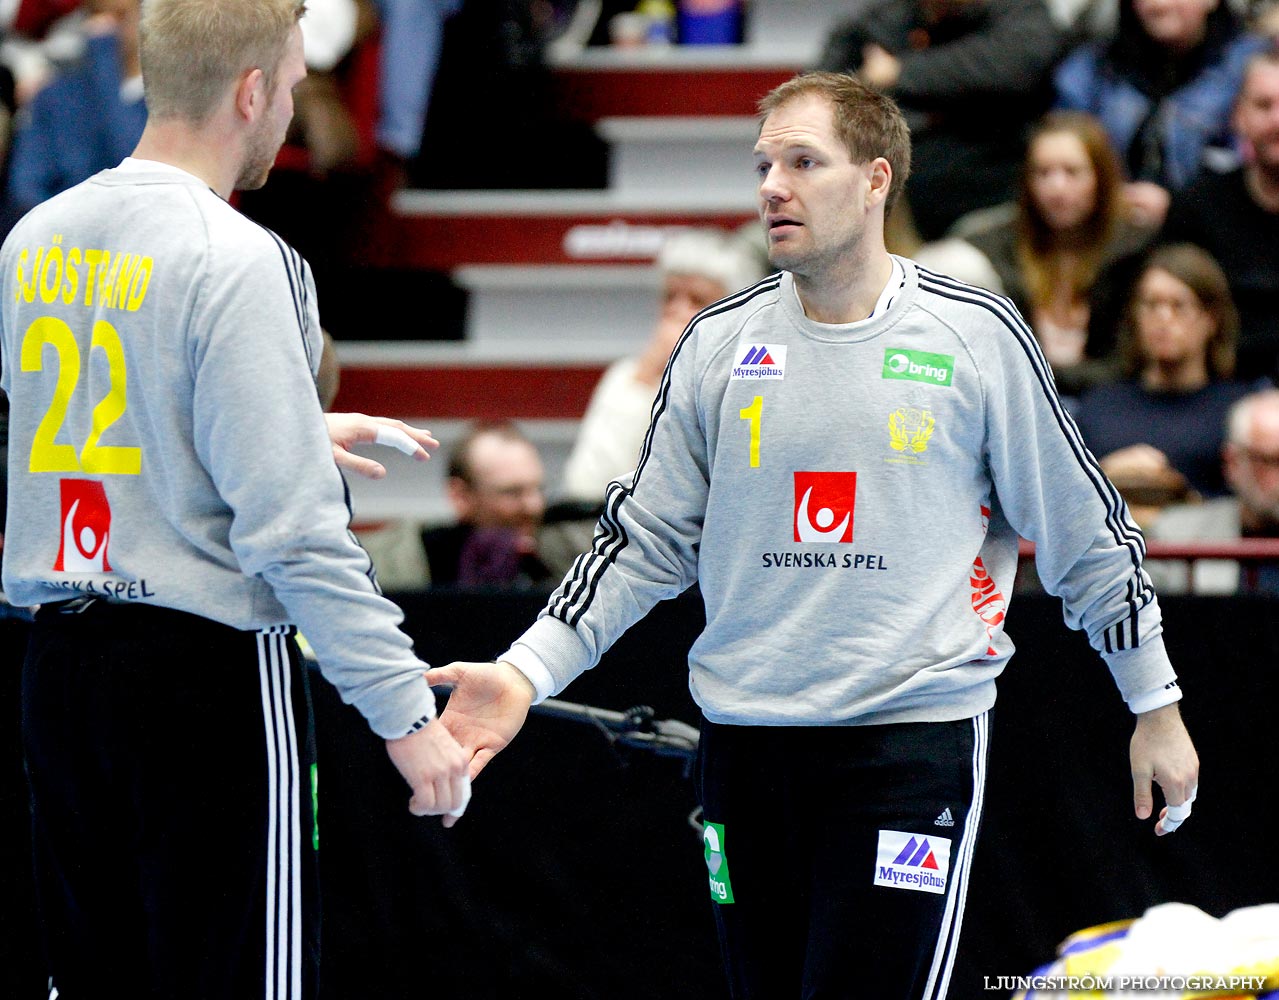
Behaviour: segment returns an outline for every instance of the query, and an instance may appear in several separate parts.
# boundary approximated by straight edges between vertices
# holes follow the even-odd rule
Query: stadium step
[[[530,266],[476,265],[456,269],[453,280],[468,292],[467,341],[479,346],[495,343],[508,343],[513,349],[544,342],[556,342],[575,356],[585,349],[612,350],[615,357],[640,349],[649,335],[657,316],[660,281],[656,269],[643,265],[556,265]]]
[[[680,191],[704,193],[709,198],[741,199],[746,205],[754,202],[756,187],[750,151],[759,129],[755,117],[734,116],[714,117],[607,117],[596,124],[597,131],[610,146],[609,177],[610,189],[619,194],[650,197],[659,204],[677,187]]]
[[[693,225],[732,228],[755,219],[753,192],[730,194],[674,190],[659,200],[650,193],[599,191],[538,192],[506,191],[491,192],[407,190],[398,193],[392,202],[393,213],[374,251],[373,263],[386,267],[411,267],[449,272],[467,265],[491,264],[524,265],[651,262],[669,230]]]

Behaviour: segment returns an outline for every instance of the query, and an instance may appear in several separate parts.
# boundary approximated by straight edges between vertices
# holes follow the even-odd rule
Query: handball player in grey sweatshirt
[[[395,606],[380,595],[367,557],[348,532],[350,513],[334,450],[370,434],[367,418],[346,417],[326,428],[315,385],[322,340],[310,269],[291,248],[226,203],[234,189],[262,186],[292,117],[292,89],[305,75],[298,0],[148,0],[142,18],[142,61],[150,121],[133,157],[40,206],[21,220],[1,250],[3,387],[11,399],[10,490],[3,587],[13,603],[39,606],[23,675],[24,741],[32,790],[37,882],[53,980],[63,997],[303,998],[316,995],[318,946],[314,886],[314,774],[304,673],[291,633],[300,626],[331,683],[363,713],[414,792],[409,808],[422,815],[457,812],[469,793],[464,752],[434,716],[434,699]]]
[[[563,689],[657,602],[700,583],[708,623],[689,653],[691,691],[704,715],[697,767],[709,885],[733,997],[874,997],[878,1000],[940,1000],[950,982],[985,789],[989,719],[997,678],[1014,651],[1003,626],[1016,570],[1019,535],[1036,542],[1039,576],[1105,660],[1136,719],[1131,758],[1136,816],[1152,815],[1152,781],[1160,783],[1167,805],[1155,824],[1159,835],[1177,828],[1195,794],[1199,762],[1175,705],[1181,694],[1162,642],[1159,606],[1142,565],[1143,539],[1058,400],[1050,371],[1032,335],[1008,300],[928,271],[884,249],[883,217],[909,172],[910,135],[893,102],[845,75],[815,74],[794,79],[765,97],[755,157],[761,213],[776,274],[708,308],[693,319],[671,356],[634,474],[610,485],[591,551],[581,556],[540,617],[496,664],[454,664],[427,676],[457,685],[442,718],[473,756],[473,774],[516,733],[529,703]]]

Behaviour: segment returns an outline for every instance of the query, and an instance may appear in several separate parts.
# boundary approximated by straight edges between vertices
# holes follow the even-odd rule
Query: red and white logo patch
[[[111,528],[111,513],[103,484],[97,481],[65,479],[60,481],[61,493],[61,537],[58,555],[53,570],[60,572],[112,572],[106,557]]]
[[[794,472],[794,541],[806,543],[852,543],[853,529],[857,474],[853,472]]]

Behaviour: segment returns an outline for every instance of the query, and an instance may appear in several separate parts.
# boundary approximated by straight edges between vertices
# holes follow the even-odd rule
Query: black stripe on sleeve
[[[261,227],[275,243],[280,254],[291,293],[299,333],[307,360],[308,365],[314,372],[316,364],[307,336],[307,296],[301,258],[299,254],[273,231],[265,227]]]
[[[1065,438],[1075,457],[1102,501],[1106,511],[1105,522],[1117,544],[1127,550],[1133,566],[1134,580],[1129,581],[1126,600],[1130,613],[1121,625],[1128,624],[1131,630],[1132,648],[1136,648],[1137,622],[1140,610],[1151,602],[1153,594],[1142,573],[1141,563],[1145,553],[1144,540],[1139,530],[1126,516],[1126,508],[1117,490],[1104,474],[1084,443],[1076,425],[1061,405],[1049,367],[1031,331],[1006,299],[919,267],[921,289],[941,297],[977,306],[993,314],[1013,336],[1025,354]],[[1120,650],[1125,648],[1121,631],[1117,631],[1116,644]],[[1107,651],[1113,651],[1107,634]]]

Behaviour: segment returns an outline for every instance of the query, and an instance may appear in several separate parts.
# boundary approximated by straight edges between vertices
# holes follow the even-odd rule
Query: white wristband
[[[1127,704],[1133,714],[1142,714],[1179,701],[1182,697],[1182,692],[1175,680],[1157,689],[1141,693],[1128,700]]]

